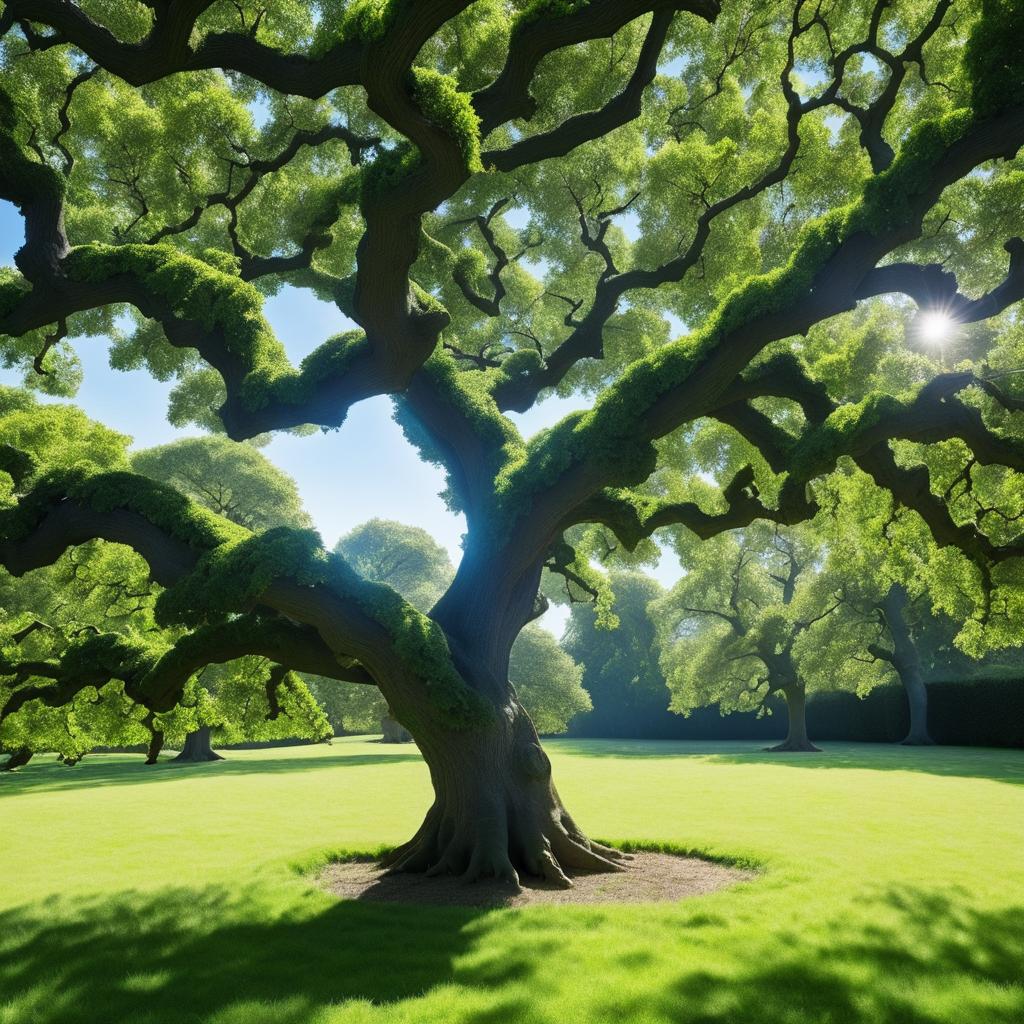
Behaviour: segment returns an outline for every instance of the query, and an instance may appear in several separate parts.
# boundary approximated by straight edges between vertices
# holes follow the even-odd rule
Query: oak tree
[[[436,798],[417,834],[390,856],[394,868],[516,878],[522,871],[567,884],[567,872],[620,867],[620,854],[587,838],[560,800],[535,729],[508,680],[512,642],[539,611],[538,584],[544,566],[587,582],[589,553],[566,551],[574,526],[600,522],[628,549],[673,523],[707,536],[762,518],[792,524],[815,512],[813,482],[849,457],[926,521],[938,542],[987,567],[977,586],[998,602],[1024,549],[1014,528],[947,504],[925,460],[899,457],[894,440],[933,445],[958,437],[974,459],[1016,478],[1024,453],[1013,424],[1021,403],[1015,381],[989,372],[1013,352],[1006,326],[1024,289],[1019,153],[1024,137],[1020,0],[861,0],[848,4],[698,0],[336,0],[275,5],[209,0],[5,0],[1,9],[0,195],[23,213],[26,242],[0,280],[0,327],[7,357],[58,386],[75,372],[68,338],[114,333],[116,362],[177,379],[170,413],[241,440],[273,431],[340,426],[354,402],[392,394],[408,437],[448,474],[447,499],[467,517],[465,550],[452,585],[425,616],[389,587],[367,581],[302,528],[252,532],[133,472],[37,474],[15,448],[3,454],[18,500],[2,514],[0,562],[18,577],[53,563],[69,547],[100,538],[138,550],[161,589],[155,614],[182,631],[173,646],[101,661],[141,706],[163,712],[204,665],[258,654],[290,669],[377,686],[428,762]],[[850,398],[851,366],[813,357],[863,306],[913,303],[972,325],[988,321],[990,359],[946,372],[936,359],[903,389]],[[333,302],[357,325],[292,365],[263,313],[264,298],[285,282]],[[762,455],[697,492],[661,486],[655,471],[686,450],[695,422],[721,422]],[[506,414],[527,409],[552,390],[580,395],[581,410],[526,442]],[[69,697],[83,676],[56,672],[52,686]]]

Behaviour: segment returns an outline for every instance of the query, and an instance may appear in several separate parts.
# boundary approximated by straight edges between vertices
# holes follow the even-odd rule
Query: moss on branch
[[[66,260],[68,274],[73,280],[99,283],[122,273],[138,280],[150,295],[168,307],[175,318],[199,324],[241,369],[240,397],[244,408],[255,412],[275,402],[298,407],[310,400],[324,380],[342,377],[368,346],[362,331],[345,332],[327,340],[303,360],[298,372],[291,366],[284,349],[262,314],[263,296],[250,284],[224,269],[165,245],[111,245],[92,244],[74,248]],[[210,364],[224,366],[222,353],[209,349],[200,350]]]
[[[282,527],[228,542],[207,553],[188,576],[159,596],[156,607],[157,618],[163,625],[182,624],[199,627],[254,606],[275,581],[283,578],[305,587],[325,587],[342,600],[352,604],[385,631],[394,650],[413,673],[424,682],[430,701],[456,726],[471,726],[492,713],[488,704],[466,685],[454,666],[443,630],[388,586],[363,579],[340,557],[325,551],[319,536],[314,531]]]
[[[512,27],[513,33],[542,20],[564,17],[579,13],[587,7],[591,0],[530,0],[515,19]]]
[[[234,616],[251,608],[277,579],[311,587],[324,587],[381,626],[409,672],[423,680],[431,702],[456,725],[470,725],[491,713],[488,704],[466,685],[454,666],[443,630],[389,587],[364,580],[339,557],[325,552],[318,534],[309,530],[281,528],[255,534],[218,516],[166,485],[126,472],[90,474],[77,470],[45,474],[14,508],[0,510],[0,538],[11,542],[25,539],[57,505],[68,498],[98,512],[133,511],[173,538],[185,543],[200,555],[194,569],[159,595],[155,610],[162,626],[221,627]],[[248,630],[265,628],[246,619]]]
[[[376,42],[383,38],[394,23],[395,17],[404,0],[353,0],[346,8],[341,18],[339,36],[346,41],[360,42],[365,44]]]
[[[40,524],[44,517],[67,498],[100,512],[125,510],[137,513],[169,536],[198,551],[205,551],[245,535],[247,531],[190,500],[174,489],[142,476],[127,472],[89,473],[79,469],[46,472],[38,478],[31,490],[21,498],[16,506],[0,511],[0,537],[8,541],[24,540]]]
[[[457,81],[451,76],[423,67],[413,67],[410,72],[411,91],[413,99],[428,121],[452,137],[461,151],[467,172],[474,173],[483,169],[480,158],[480,120],[473,107],[470,94],[459,91]]]

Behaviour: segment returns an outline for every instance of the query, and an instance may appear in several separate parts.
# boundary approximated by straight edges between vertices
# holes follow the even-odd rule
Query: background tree
[[[295,482],[251,445],[237,445],[220,435],[184,439],[133,453],[130,461],[134,471],[169,485],[217,514],[255,532],[279,526],[311,526],[311,521],[303,507]]]
[[[611,610],[619,624],[614,630],[599,628],[593,603],[584,601],[573,602],[562,644],[567,653],[583,667],[583,685],[593,702],[593,710],[574,721],[571,731],[600,736],[656,736],[662,719],[673,717],[668,714],[670,694],[659,664],[659,647],[656,627],[647,606],[666,595],[658,581],[635,569],[617,568],[610,572],[610,585],[615,598]]]
[[[788,720],[787,738],[772,751],[817,751],[807,734],[806,705],[808,678],[802,667],[803,651],[816,649],[812,629],[835,612],[840,599],[820,572],[821,547],[808,528],[783,532],[764,527],[756,527],[693,545],[691,556],[684,562],[685,574],[667,596],[652,606],[651,613],[658,625],[662,646],[662,666],[672,697],[671,709],[686,714],[699,707],[717,703],[722,712],[763,709],[768,697],[781,693],[785,698]]]
[[[6,358],[66,386],[75,366],[64,339],[113,331],[126,304],[138,325],[117,341],[115,360],[177,379],[171,417],[218,426],[236,441],[281,429],[340,426],[353,402],[391,393],[409,437],[448,473],[447,499],[467,517],[465,551],[452,584],[426,617],[390,588],[366,581],[301,528],[251,532],[140,476],[34,475],[9,451],[19,501],[2,516],[0,561],[17,576],[54,562],[66,548],[100,537],[140,551],[161,588],[156,616],[182,632],[174,646],[109,667],[133,699],[164,712],[203,664],[254,654],[299,671],[375,684],[424,752],[437,792],[420,831],[390,858],[395,868],[517,878],[520,870],[566,884],[566,871],[617,867],[621,855],[589,840],[561,803],[535,729],[508,679],[513,641],[538,612],[537,585],[545,565],[585,581],[590,552],[566,553],[563,535],[580,524],[603,523],[627,549],[672,523],[706,537],[762,518],[790,525],[814,515],[813,484],[848,456],[928,523],[985,631],[986,609],[1016,609],[1022,544],[1014,526],[936,491],[928,457],[906,460],[894,441],[931,446],[955,439],[1005,481],[1004,506],[1019,492],[1018,378],[993,375],[1020,363],[1008,311],[1024,293],[1018,152],[1024,139],[1017,0],[869,1],[828,9],[800,0],[765,5],[694,0],[540,0],[521,5],[453,0],[288,4],[253,20],[243,3],[80,5],[56,0],[5,0],[1,14],[0,195],[23,212],[27,241],[0,282],[0,326]],[[912,321],[909,304],[978,328],[972,361],[952,372],[930,358],[917,377],[852,400],[853,363],[830,362],[821,336],[849,336],[865,309],[890,306]],[[339,305],[358,327],[323,343],[294,368],[263,315],[263,297],[287,280]],[[728,476],[724,457],[701,492],[681,471],[697,422],[719,421],[761,454]],[[526,410],[548,389],[580,394],[584,409],[526,443],[504,412]],[[270,115],[258,128],[249,105],[259,97]],[[63,673],[50,696],[75,688]]]
[[[49,707],[45,700],[13,704],[0,725],[0,744],[15,751],[54,750],[66,764],[75,764],[94,747],[147,745],[147,763],[154,763],[167,740],[183,746],[181,760],[218,760],[210,746],[210,728],[217,725],[226,740],[272,739],[299,736],[320,739],[330,734],[328,721],[302,683],[290,675],[271,693],[272,673],[265,659],[249,657],[224,665],[207,666],[202,670],[203,686],[190,682],[174,708],[159,716],[126,697],[121,682],[108,683],[102,675],[63,706]],[[42,673],[52,672],[61,660],[69,662],[77,649],[116,643],[115,633],[145,648],[159,630],[153,618],[154,591],[146,564],[128,548],[99,541],[67,552],[53,567],[34,573],[27,583],[17,583],[6,573],[0,574],[0,605],[14,633],[37,624],[6,657],[15,666],[31,660]],[[302,515],[293,482],[254,451],[216,438],[190,440],[128,456],[128,438],[91,421],[71,405],[38,405],[29,394],[3,388],[0,392],[0,440],[52,470],[125,470],[131,461],[154,472],[169,467],[187,481],[196,463],[217,469],[206,476],[208,486],[239,509],[239,516],[271,523],[276,515]],[[246,513],[230,495],[244,496],[253,509]],[[15,681],[32,684],[31,675]]]
[[[290,525],[311,526],[293,479],[275,466],[252,445],[238,445],[220,436],[183,439],[132,454],[132,470],[169,486],[226,519],[255,532]],[[211,746],[215,727],[224,742],[293,738],[327,739],[333,734],[327,718],[308,689],[292,675],[280,695],[288,710],[282,718],[278,699],[253,700],[253,695],[273,681],[267,659],[244,657],[233,662],[205,667],[200,674],[202,684],[192,701],[178,707],[174,731],[185,733],[181,752],[173,759],[180,763],[201,763],[223,759]]]

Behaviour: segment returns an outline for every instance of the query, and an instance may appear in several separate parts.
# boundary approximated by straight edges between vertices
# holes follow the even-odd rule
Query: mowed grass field
[[[232,753],[213,766],[145,768],[138,757],[96,756],[69,770],[46,759],[0,781],[0,1020],[3,1024],[392,1022],[701,1022],[785,1024],[860,1022],[1019,1024],[1024,1020],[1024,751],[829,745],[823,755],[768,755],[755,745],[555,741],[548,743],[560,791],[577,820],[596,838],[657,842],[759,864],[757,879],[707,897],[650,906],[532,907],[514,911],[400,906],[340,901],[316,888],[307,870],[333,850],[366,851],[411,835],[430,800],[427,773],[415,749],[345,738],[331,745]]]

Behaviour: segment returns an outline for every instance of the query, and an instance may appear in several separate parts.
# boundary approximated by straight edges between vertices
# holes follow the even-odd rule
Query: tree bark
[[[418,718],[406,722],[429,767],[435,799],[415,837],[386,856],[383,863],[392,871],[459,875],[469,881],[491,877],[517,886],[524,875],[562,887],[571,887],[571,873],[621,870],[627,855],[587,839],[565,809],[552,782],[551,764],[540,743],[531,719],[513,695],[486,726],[456,730]]]
[[[891,587],[881,605],[881,610],[893,643],[893,652],[890,660],[904,688],[908,700],[910,723],[908,734],[901,742],[905,745],[930,745],[934,743],[928,731],[928,695],[921,668],[919,655],[905,616],[908,598],[905,588],[898,584]]]
[[[164,732],[159,730],[151,730],[151,738],[147,750],[147,754],[145,762],[146,765],[153,765],[157,764],[159,756],[164,744],[165,738]],[[186,747],[188,742],[186,738]]]
[[[934,745],[928,729],[928,698],[927,689],[919,670],[899,671],[900,678],[906,693],[909,707],[910,725],[907,736],[900,742],[904,745]]]
[[[808,737],[806,722],[806,694],[804,685],[800,683],[782,688],[786,702],[788,719],[788,730],[786,739],[782,743],[765,749],[774,752],[820,752],[820,748],[811,743]]]
[[[211,727],[205,725],[194,732],[187,734],[183,749],[176,757],[172,759],[172,763],[202,763],[223,760],[222,756],[218,754],[212,749],[211,738]]]
[[[25,766],[31,759],[34,752],[25,746],[11,752],[7,761],[0,767],[0,771],[10,771]]]

